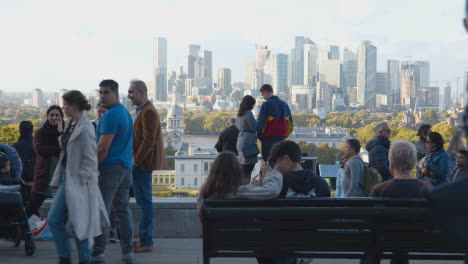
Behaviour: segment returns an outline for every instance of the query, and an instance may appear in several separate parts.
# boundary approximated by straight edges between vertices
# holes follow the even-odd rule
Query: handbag
[[[256,144],[254,145],[247,145],[243,146],[242,151],[245,158],[249,158],[252,157],[257,156],[260,152],[257,145]]]

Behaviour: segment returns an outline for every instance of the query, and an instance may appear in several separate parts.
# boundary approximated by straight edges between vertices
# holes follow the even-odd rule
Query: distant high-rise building
[[[329,86],[332,86],[341,87],[342,67],[341,61],[339,60],[325,60],[318,64],[318,81],[323,82],[327,82]]]
[[[270,57],[271,52],[272,51],[268,50],[268,46],[264,45],[259,45],[261,46],[257,46],[256,55],[256,69],[261,70],[263,71],[264,69],[265,64]]]
[[[279,53],[277,54],[273,54],[267,62],[265,66],[265,77],[264,83],[270,83],[273,87],[275,93],[280,94],[284,94],[282,95],[288,94],[288,55]]]
[[[200,45],[196,44],[189,44],[188,47],[188,56],[193,56],[191,57],[197,58],[199,55],[200,49]]]
[[[192,89],[194,85],[194,79],[186,79],[185,82],[185,96],[192,96]]]
[[[315,86],[315,84],[317,80],[317,56],[318,50],[316,45],[314,44],[304,44],[304,85],[313,86]]]
[[[447,83],[445,88],[444,89],[444,104],[446,108],[447,109],[451,107],[452,105],[451,91],[451,87],[450,83]]]
[[[63,95],[68,92],[68,89],[60,89],[59,92],[59,96],[58,103],[60,107],[63,107]]]
[[[100,96],[99,91],[99,89],[93,89],[91,95],[91,96],[98,97]]]
[[[343,52],[343,66],[342,64],[343,78],[342,83],[344,88],[351,87],[356,87],[357,83],[357,69],[358,65],[357,58],[356,54],[352,51],[346,48],[345,48]]]
[[[382,94],[385,95],[389,95],[388,82],[388,73],[386,72],[377,72],[376,75],[376,93]]]
[[[176,77],[176,73],[175,71],[171,71],[170,73],[169,71],[167,78],[168,82],[167,87],[167,94],[171,94],[171,93],[175,92],[174,85],[175,85]]]
[[[199,52],[199,56],[200,64],[199,62],[200,68],[199,73],[199,77],[202,78],[206,79],[206,81],[204,81],[211,90],[213,80],[212,73],[212,51],[202,50]]]
[[[332,109],[332,99],[334,87],[330,86],[329,86],[327,82],[317,82],[316,89],[316,109],[325,109],[326,113]]]
[[[218,69],[217,87],[221,90],[223,95],[228,96],[230,95],[232,91],[231,78],[231,70],[227,68],[220,68],[222,69]]]
[[[465,105],[468,101],[468,72],[464,72],[463,79],[463,92],[465,97],[464,98],[464,105],[463,103],[462,107],[466,107],[466,105]]]
[[[264,72],[260,70],[255,70],[251,76],[251,81],[249,86],[252,90],[251,92],[250,90],[250,95],[255,96],[260,94],[260,92],[259,91],[264,82]]]
[[[428,61],[427,61],[406,60],[401,62],[401,70],[402,72],[407,69],[409,69],[414,73],[415,81],[415,89],[417,90],[424,87],[429,87],[430,77],[430,65]]]
[[[414,70],[409,68],[407,68],[401,71],[401,106],[412,108],[414,107],[414,105],[416,97],[416,80]]]
[[[249,61],[244,63],[244,89],[247,90],[253,89],[255,88],[251,88],[252,77],[256,69],[257,62],[255,61]]]
[[[401,103],[401,88],[400,67],[400,61],[398,60],[387,60],[387,64],[388,84],[389,94],[388,101],[389,105],[393,107],[393,106],[400,105]]]
[[[333,45],[322,45],[318,46],[317,60],[317,64],[319,64],[325,61],[332,60],[338,60],[340,59],[340,55],[339,46]]]
[[[421,88],[420,97],[421,97],[419,101],[418,105],[422,107],[438,107],[439,105],[439,87],[428,87],[424,88]]]
[[[190,55],[184,57],[184,67],[183,65],[184,72],[187,76],[189,78],[195,78],[195,63],[198,57],[194,57]]]
[[[154,88],[150,95],[151,99],[158,101],[167,101],[167,39],[160,37],[155,37],[153,43],[153,80]]]
[[[376,74],[377,64],[377,51],[376,47],[372,45],[370,41],[361,41],[358,50],[358,63],[357,86],[357,98],[360,104],[368,109],[374,109],[376,100],[375,99]]]
[[[303,36],[295,36],[295,47],[291,51],[291,59],[290,63],[291,63],[290,67],[291,85],[304,85],[304,44],[316,44],[308,38]]]
[[[35,108],[36,107],[40,109],[43,108],[44,104],[43,92],[41,89],[37,88],[33,90],[32,97],[32,104]]]

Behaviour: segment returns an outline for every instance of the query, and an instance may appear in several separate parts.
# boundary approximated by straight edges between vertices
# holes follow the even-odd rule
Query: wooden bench
[[[432,211],[427,201],[422,199],[399,200],[388,199],[355,198],[349,199],[317,198],[315,199],[300,200],[282,199],[261,201],[245,200],[204,200],[202,206],[203,230],[203,244],[204,264],[210,263],[210,258],[221,257],[274,257],[283,256],[317,258],[358,259],[367,258],[369,263],[377,263],[379,259],[399,258],[433,260],[465,260],[466,250],[439,231],[432,221]]]

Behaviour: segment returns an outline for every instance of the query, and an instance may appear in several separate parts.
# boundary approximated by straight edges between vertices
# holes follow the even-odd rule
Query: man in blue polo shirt
[[[100,99],[101,103],[108,111],[103,115],[98,124],[96,134],[98,159],[100,176],[99,177],[99,184],[104,202],[109,214],[112,208],[116,216],[120,233],[120,242],[122,254],[122,263],[130,264],[134,261],[132,241],[132,219],[129,207],[129,192],[132,181],[131,177],[132,171],[133,126],[133,121],[128,111],[123,105],[119,103],[118,84],[112,80],[103,80],[99,86]],[[105,233],[95,239],[91,263],[105,263],[104,251],[107,239],[107,233]]]

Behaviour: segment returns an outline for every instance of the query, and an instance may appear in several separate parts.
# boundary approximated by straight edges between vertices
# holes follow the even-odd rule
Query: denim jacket
[[[422,179],[428,181],[435,186],[449,182],[448,178],[450,170],[450,157],[447,152],[443,149],[441,149],[440,152],[430,158],[427,162],[429,166],[429,173],[422,175]]]

